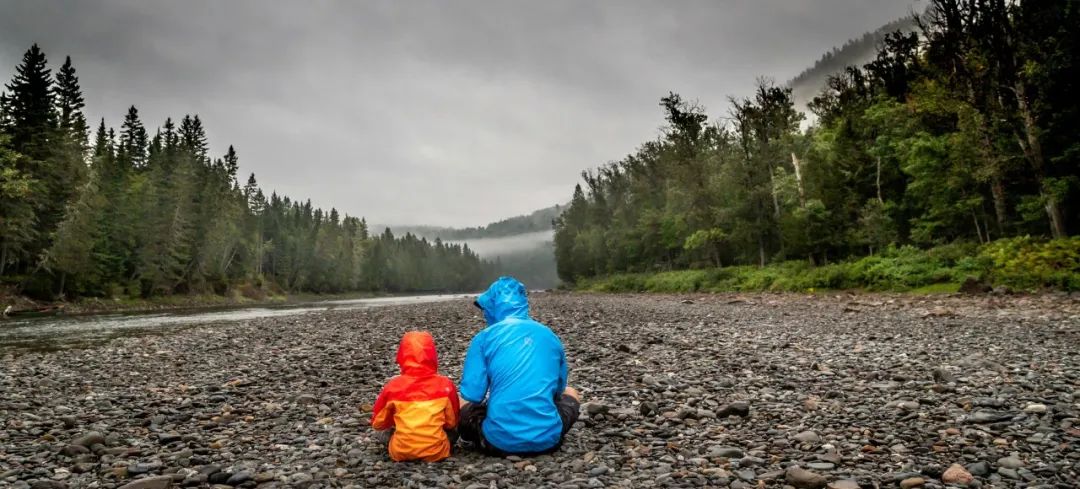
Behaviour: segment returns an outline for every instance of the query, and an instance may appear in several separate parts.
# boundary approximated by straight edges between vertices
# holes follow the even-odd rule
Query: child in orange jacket
[[[371,426],[378,431],[393,430],[388,445],[390,457],[396,461],[419,460],[433,462],[448,458],[456,435],[453,430],[457,427],[459,416],[459,398],[454,384],[449,378],[439,375],[437,356],[434,340],[429,333],[412,331],[405,334],[401,340],[396,359],[402,373],[392,378],[381,391],[374,405]]]

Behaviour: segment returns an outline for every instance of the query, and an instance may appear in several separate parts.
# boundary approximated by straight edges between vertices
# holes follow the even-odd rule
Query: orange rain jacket
[[[407,332],[402,338],[396,359],[402,373],[393,378],[384,386],[374,405],[371,426],[377,430],[395,429],[389,444],[389,454],[394,461],[420,460],[432,462],[447,458],[450,454],[451,445],[445,430],[456,428],[459,416],[459,399],[453,382],[447,377],[438,375],[438,363],[434,340],[428,332]]]

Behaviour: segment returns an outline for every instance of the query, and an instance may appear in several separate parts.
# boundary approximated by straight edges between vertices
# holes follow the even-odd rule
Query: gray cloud
[[[367,1],[363,2],[199,1],[117,1],[0,0],[0,76],[8,77],[28,45],[38,41],[56,67],[71,54],[87,96],[88,116],[118,125],[128,105],[136,104],[149,127],[190,112],[202,116],[216,155],[233,143],[241,155],[241,172],[255,172],[263,188],[376,221],[405,224],[476,225],[567,201],[580,170],[618,159],[655,134],[662,121],[656,102],[671,89],[703,103],[714,117],[727,111],[726,96],[747,94],[757,76],[766,75],[782,81],[792,77],[833,46],[911,11],[916,0],[685,0],[677,2],[617,1]]]

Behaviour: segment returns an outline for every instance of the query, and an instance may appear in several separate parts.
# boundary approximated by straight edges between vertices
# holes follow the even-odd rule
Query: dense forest
[[[446,244],[407,234],[397,238],[389,229],[371,234],[364,219],[314,208],[309,201],[302,202],[272,193],[266,197],[252,174],[242,186],[237,179],[238,153],[231,147],[220,157],[209,156],[206,132],[199,117],[185,115],[178,124],[169,118],[156,130],[148,131],[135,106],[129,109],[118,132],[99,122],[91,140],[79,79],[69,57],[53,77],[44,54],[36,44],[27,51],[0,99],[0,277],[8,293],[20,293],[39,298],[87,296],[108,297],[144,297],[183,293],[225,293],[232,290],[267,289],[313,292],[379,291],[462,291],[480,288],[493,270],[465,245]]]
[[[934,0],[918,21],[918,32],[896,32],[882,41],[875,59],[864,66],[848,68],[830,78],[826,88],[809,104],[818,121],[806,131],[799,128],[805,116],[796,109],[791,90],[761,79],[752,98],[732,99],[729,117],[711,123],[704,110],[673,93],[660,100],[668,124],[662,134],[622,160],[584,173],[570,204],[557,223],[555,242],[559,275],[568,282],[611,274],[766,264],[797,260],[811,266],[875,255],[953,246],[955,250],[990,246],[1002,252],[1051,239],[1054,244],[1031,256],[1031,262],[1055,269],[1080,264],[1080,240],[1068,236],[1080,226],[1080,104],[1077,100],[1080,64],[1080,2],[1055,0],[986,1]],[[1035,266],[1012,260],[1018,269]],[[1079,288],[1075,273],[1066,279]]]

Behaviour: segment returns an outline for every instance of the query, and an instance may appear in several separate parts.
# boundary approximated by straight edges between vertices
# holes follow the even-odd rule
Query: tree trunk
[[[1022,83],[1018,80],[1014,91],[1022,117],[1025,135],[1024,139],[1017,136],[1020,144],[1039,181],[1041,195],[1044,200],[1045,209],[1049,218],[1052,236],[1056,238],[1063,238],[1068,236],[1065,227],[1065,218],[1056,197],[1046,184],[1045,163],[1043,151],[1038,136],[1038,128],[1034,116],[1031,111],[1024,93]]]
[[[801,171],[801,163],[794,152],[792,152],[791,156],[797,183],[797,187],[800,201],[800,205],[802,209],[806,209],[806,200],[804,186]]]
[[[981,244],[985,244],[977,215],[973,211],[972,213],[973,219],[978,238]]]
[[[991,183],[991,188],[994,202],[995,216],[1000,234],[1004,234],[1006,229],[1007,207],[1004,185],[999,175],[995,175]]]
[[[765,248],[763,236],[759,234],[758,238],[759,252],[759,262],[761,267],[765,267]]]
[[[879,156],[876,160],[876,193],[879,204],[885,205],[884,204],[881,187],[881,157]]]
[[[780,209],[778,198],[777,190],[774,178],[773,172],[770,168],[769,177],[770,175],[770,183],[772,198],[774,206],[775,217],[779,219],[781,214]]]

